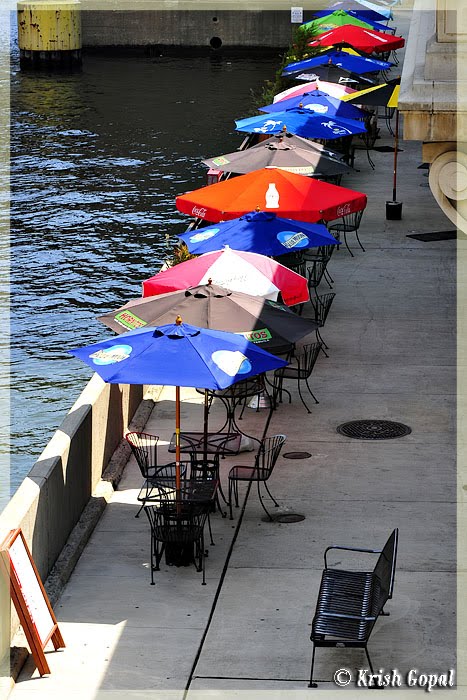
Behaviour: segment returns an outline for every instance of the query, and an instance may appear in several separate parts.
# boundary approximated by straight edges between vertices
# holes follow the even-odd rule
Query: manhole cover
[[[345,423],[337,427],[337,432],[347,437],[365,440],[378,440],[398,438],[410,434],[412,431],[409,426],[395,422],[383,420],[360,420]]]
[[[281,512],[283,513],[272,514],[272,518],[274,522],[282,523],[286,524],[289,523],[293,523],[302,521],[306,519],[304,515],[302,514],[291,512]],[[267,516],[263,516],[262,521],[267,522],[271,522]]]
[[[289,459],[306,459],[312,456],[310,452],[303,452],[297,451],[295,452],[290,452],[284,453],[283,457]]]

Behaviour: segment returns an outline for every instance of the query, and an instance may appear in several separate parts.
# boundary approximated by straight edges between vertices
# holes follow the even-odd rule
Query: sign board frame
[[[5,575],[10,581],[10,593],[40,676],[51,673],[44,653],[44,649],[48,642],[52,641],[55,650],[66,647],[54,613],[38,571],[21,529],[19,528],[11,531],[0,546],[0,558]]]
[[[298,6],[290,7],[291,11],[291,23],[302,24],[303,22],[303,7]]]

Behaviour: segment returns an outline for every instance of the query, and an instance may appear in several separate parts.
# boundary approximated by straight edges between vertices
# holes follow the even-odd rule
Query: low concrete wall
[[[174,11],[164,10],[86,10],[82,9],[82,47],[127,46],[163,46],[220,48],[235,47],[286,47],[290,44],[293,26],[290,21],[290,8],[286,11],[234,10],[178,10]]]
[[[95,374],[58,429],[29,473],[0,516],[0,543],[11,529],[21,527],[42,578],[46,579],[99,484],[103,473],[143,398],[144,387],[106,384]],[[11,637],[19,625],[14,611],[8,616],[9,597],[7,589],[0,587],[2,610],[0,625],[0,659],[9,658]]]

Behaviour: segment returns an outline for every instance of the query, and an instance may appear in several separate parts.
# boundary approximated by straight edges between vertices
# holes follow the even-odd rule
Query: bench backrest
[[[381,606],[381,610],[387,600],[392,598],[394,583],[397,552],[398,540],[398,530],[396,527],[391,534],[382,550],[374,569],[373,572],[379,583],[380,593],[380,598],[384,601]]]

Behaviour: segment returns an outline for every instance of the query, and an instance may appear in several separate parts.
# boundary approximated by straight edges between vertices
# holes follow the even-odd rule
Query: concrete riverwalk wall
[[[144,423],[153,404],[152,400],[143,401],[144,386],[136,386],[105,384],[98,376],[94,375],[0,516],[0,543],[10,530],[21,527],[43,580],[49,576],[48,592],[53,603],[73,568],[119,477],[118,469],[113,471],[112,464],[118,462],[120,470],[129,456],[121,440],[131,421]],[[0,617],[0,659],[4,668],[9,665],[11,640],[19,624],[14,609],[9,616],[9,593],[4,581],[0,581],[0,601],[2,613]]]
[[[210,49],[251,47],[252,48],[284,48],[290,44],[292,32],[290,9],[285,10],[231,10],[182,10],[120,9],[86,10],[86,3],[82,3],[82,37],[83,47],[135,46],[178,47],[194,47]]]

